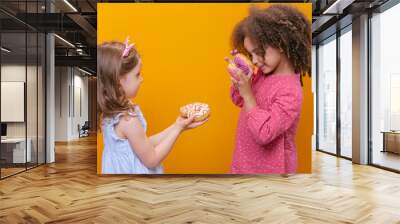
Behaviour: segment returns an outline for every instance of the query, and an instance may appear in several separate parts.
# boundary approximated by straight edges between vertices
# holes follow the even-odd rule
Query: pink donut
[[[235,63],[236,67],[242,70],[244,74],[247,74],[251,73],[249,72],[254,70],[254,66],[250,60],[247,57],[240,53],[238,53],[234,55],[233,62]]]
[[[237,74],[237,73],[239,69],[235,64],[231,63],[229,63],[228,66],[228,71],[232,77],[236,80],[239,80],[239,78]]]

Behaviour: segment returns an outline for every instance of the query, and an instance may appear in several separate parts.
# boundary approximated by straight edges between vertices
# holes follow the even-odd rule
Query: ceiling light
[[[64,0],[64,1],[73,11],[78,12],[78,10],[69,2],[67,1],[69,0]]]
[[[332,4],[322,13],[323,15],[334,14],[342,14],[344,9],[346,8],[354,2],[356,0],[337,0]]]
[[[74,48],[75,48],[75,45],[74,45],[65,39],[56,34],[54,34],[55,36],[56,37],[68,45]]]
[[[7,53],[10,53],[12,51],[6,48],[2,47],[1,46],[1,51],[3,51]]]
[[[89,75],[89,76],[93,75],[87,71],[84,70],[78,67],[78,71],[79,70],[84,73]]]

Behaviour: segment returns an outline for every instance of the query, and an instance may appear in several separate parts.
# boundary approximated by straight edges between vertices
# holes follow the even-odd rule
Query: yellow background
[[[130,4],[124,3],[116,4],[98,3],[98,43],[113,40],[124,41],[126,36],[130,36],[142,57],[143,63],[142,73],[144,80],[135,102],[139,104],[148,122],[148,136],[160,131],[169,126],[176,119],[180,106],[196,101],[205,102],[210,105],[212,112],[210,119],[206,124],[199,128],[183,133],[163,164],[165,173],[194,174],[215,174],[228,173],[233,153],[235,132],[239,111],[231,102],[229,93],[230,81],[226,68],[224,57],[228,55],[230,50],[230,38],[234,25],[248,14],[249,3],[206,3],[198,4],[190,3],[182,4],[138,3]],[[311,79],[307,76],[304,80],[304,102],[296,141],[298,149],[298,172],[303,173],[311,172],[311,140],[313,125],[313,96],[311,90]],[[101,158],[103,147],[102,137],[99,131],[97,144],[98,156],[98,173],[101,173]],[[298,8],[311,20],[311,4],[307,3],[291,4]],[[263,3],[258,5],[265,8],[271,4]]]

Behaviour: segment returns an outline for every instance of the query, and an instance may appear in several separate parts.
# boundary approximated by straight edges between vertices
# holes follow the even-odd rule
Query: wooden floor
[[[86,138],[81,141],[57,145],[55,164],[42,166],[0,181],[0,223],[173,223],[374,223],[400,223],[400,175],[368,166],[352,165],[350,161],[336,158],[322,153],[314,153],[314,172],[310,175],[297,175],[286,178],[278,176],[184,176],[141,177],[125,176],[99,177],[96,173],[96,149],[95,138]]]

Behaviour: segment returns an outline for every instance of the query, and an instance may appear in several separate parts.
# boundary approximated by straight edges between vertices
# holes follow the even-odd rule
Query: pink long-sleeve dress
[[[265,75],[260,71],[252,76],[252,87],[253,93],[256,99],[256,106],[247,112],[243,107],[243,98],[241,97],[237,88],[233,86],[231,88],[231,97],[234,104],[241,108],[236,134],[236,142],[233,160],[231,166],[231,173],[238,174],[279,174],[296,173],[297,165],[297,154],[295,142],[296,131],[298,126],[303,98],[303,94],[299,74],[293,74],[287,75],[281,74]]]

